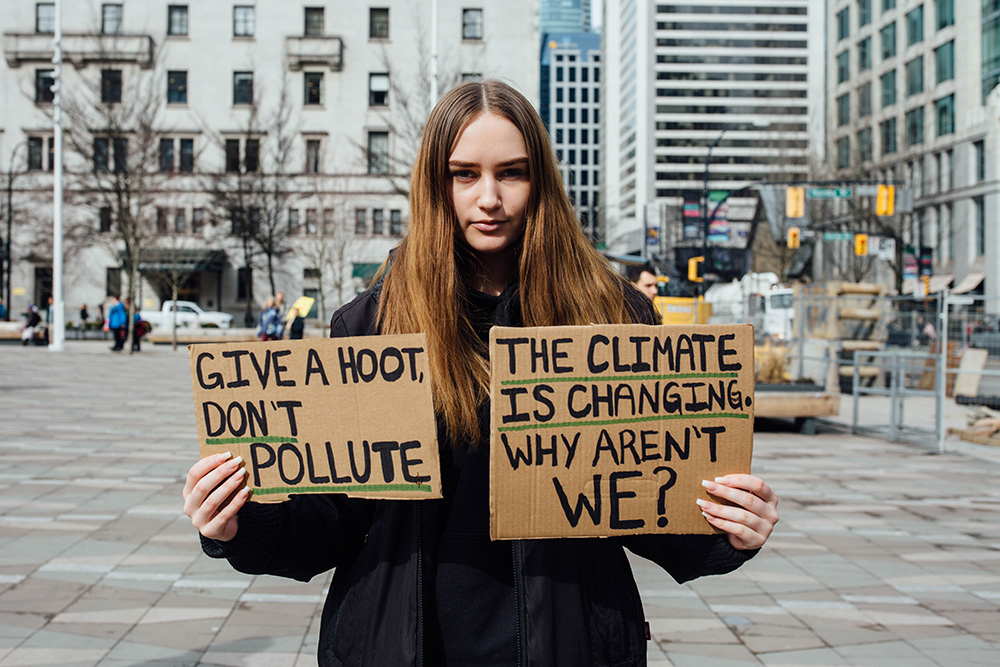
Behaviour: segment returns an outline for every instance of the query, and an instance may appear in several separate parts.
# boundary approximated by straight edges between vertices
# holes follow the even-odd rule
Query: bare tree
[[[262,112],[262,91],[255,87],[246,122],[239,136],[224,136],[214,132],[205,124],[207,130],[215,142],[225,151],[226,161],[223,171],[207,175],[206,189],[210,193],[212,207],[217,218],[230,220],[232,235],[238,243],[245,268],[251,271],[261,263],[266,270],[272,295],[278,291],[275,277],[282,259],[290,250],[288,243],[287,207],[293,190],[291,165],[295,136],[288,80],[286,76],[282,81],[274,108],[267,115]],[[253,326],[253,280],[247,280],[247,307],[244,325]]]

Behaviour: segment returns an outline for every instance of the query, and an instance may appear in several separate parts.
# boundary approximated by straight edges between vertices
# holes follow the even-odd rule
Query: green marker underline
[[[287,493],[312,493],[323,492],[338,493],[361,492],[401,491],[414,492],[433,492],[432,486],[425,484],[401,483],[399,484],[376,484],[366,485],[362,484],[344,485],[289,487],[276,487],[256,488],[252,489],[253,495],[269,495]]]
[[[712,414],[662,415],[630,418],[589,421],[582,421],[551,423],[540,423],[523,425],[500,427],[496,430],[500,432],[508,432],[528,430],[536,430],[556,428],[610,425],[682,419],[686,420],[695,419],[729,418],[736,419],[749,419],[749,414],[743,413],[710,413]]]
[[[235,444],[254,443],[297,443],[297,438],[293,437],[279,436],[262,436],[258,437],[241,437],[219,438],[209,438],[205,441],[207,445]]]
[[[598,382],[621,381],[638,381],[668,379],[717,378],[734,378],[738,376],[737,372],[718,372],[714,373],[688,373],[641,375],[601,376],[553,377],[506,380],[501,381],[501,385],[515,385],[568,382]]]

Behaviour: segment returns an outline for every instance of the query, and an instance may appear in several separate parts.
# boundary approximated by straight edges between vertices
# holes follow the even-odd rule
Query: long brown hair
[[[522,95],[501,81],[462,82],[441,98],[428,118],[410,182],[410,223],[407,235],[394,254],[390,268],[383,264],[384,282],[379,305],[379,320],[383,333],[427,333],[435,406],[451,439],[479,440],[478,406],[488,394],[489,378],[488,350],[477,336],[470,320],[465,294],[478,265],[461,238],[453,205],[449,158],[462,130],[482,113],[491,113],[509,120],[521,133],[527,150],[531,192],[525,216],[525,230],[519,244],[519,296],[525,326],[573,325],[631,322],[623,296],[622,280],[594,249],[582,231],[565,191],[546,130],[534,109]]]

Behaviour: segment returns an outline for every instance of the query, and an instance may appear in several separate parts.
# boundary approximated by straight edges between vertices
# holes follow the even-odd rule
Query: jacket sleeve
[[[287,501],[273,504],[247,503],[238,514],[239,528],[234,539],[226,543],[201,537],[202,549],[210,557],[227,559],[236,570],[249,574],[269,574],[307,581],[314,576],[352,560],[362,548],[370,526],[374,509],[374,501],[348,498],[342,494],[304,494],[291,496]],[[373,334],[376,299],[367,291],[336,312],[331,321],[331,337],[338,337]]]
[[[620,538],[623,545],[634,553],[654,562],[664,569],[680,584],[702,576],[728,573],[738,568],[757,554],[759,550],[738,550],[731,545],[724,534],[712,535],[634,535]]]

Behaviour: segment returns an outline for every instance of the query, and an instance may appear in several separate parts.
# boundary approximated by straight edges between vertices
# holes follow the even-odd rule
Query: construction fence
[[[758,395],[776,386],[838,397],[849,413],[851,430],[893,440],[909,440],[943,451],[949,438],[1000,446],[1000,299],[989,300],[981,295],[938,293],[925,297],[890,295],[887,286],[862,283],[832,282],[797,286],[789,304],[773,303],[757,294],[741,295],[739,302],[713,303],[712,323],[751,322],[755,325]]]

